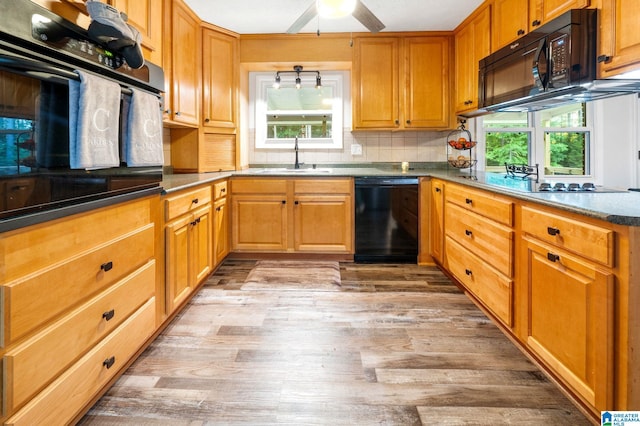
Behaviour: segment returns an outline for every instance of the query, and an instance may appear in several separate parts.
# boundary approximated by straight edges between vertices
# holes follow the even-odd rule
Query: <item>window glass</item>
[[[589,136],[589,132],[545,132],[544,137],[545,167],[545,175],[585,175],[589,174],[588,160]]]
[[[526,112],[498,112],[485,117],[483,121],[483,126],[486,128],[523,128],[528,127],[528,116]]]
[[[529,150],[530,142],[530,132],[488,132],[485,134],[486,144],[486,171],[505,171],[505,163],[509,164],[528,165],[530,156]]]

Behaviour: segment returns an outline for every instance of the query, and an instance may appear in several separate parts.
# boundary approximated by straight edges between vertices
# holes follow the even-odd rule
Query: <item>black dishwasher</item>
[[[355,250],[354,261],[362,263],[376,263],[380,262],[397,263],[417,263],[418,245],[418,179],[411,177],[360,177],[355,179]]]

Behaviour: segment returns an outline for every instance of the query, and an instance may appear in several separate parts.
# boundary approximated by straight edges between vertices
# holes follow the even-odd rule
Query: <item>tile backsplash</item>
[[[300,148],[299,153],[299,161],[308,164],[370,163],[381,162],[446,162],[446,138],[449,131],[437,132],[427,132],[423,131],[407,132],[376,131],[352,132],[347,129],[344,133],[342,150],[332,149],[308,149]],[[255,149],[255,129],[249,129],[249,164],[282,164],[293,163],[295,159],[293,149]],[[352,155],[352,145],[361,145],[362,155]]]

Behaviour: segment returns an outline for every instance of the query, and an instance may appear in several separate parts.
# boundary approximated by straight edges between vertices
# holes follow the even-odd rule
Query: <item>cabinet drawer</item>
[[[509,200],[487,192],[475,190],[464,187],[448,184],[446,191],[446,201],[456,204],[466,209],[474,212],[508,226],[513,226],[513,203]]]
[[[227,194],[227,180],[219,182],[214,183],[213,188],[214,196],[214,200],[218,200],[226,196]]]
[[[506,276],[513,277],[513,256],[514,234],[511,228],[498,224],[483,217],[469,212],[455,204],[447,203],[445,210],[445,220],[446,234],[463,246],[493,266]]]
[[[25,407],[7,421],[5,425],[30,425],[63,424],[70,422],[79,412],[120,370],[153,333],[155,326],[155,298],[152,298],[133,314],[120,326],[28,403]]]
[[[233,179],[231,182],[231,190],[233,194],[246,194],[250,193],[267,194],[286,194],[287,190],[287,180],[283,179],[268,179]]]
[[[319,194],[351,194],[352,184],[351,179],[321,179],[313,178],[311,179],[301,179],[295,180],[295,194],[312,194],[314,193]]]
[[[211,190],[210,186],[205,186],[205,187],[167,197],[165,200],[165,220],[169,221],[181,215],[189,212],[199,207],[211,202]]]
[[[512,301],[513,291],[513,281],[501,274],[447,235],[445,241],[446,257],[450,272],[491,311],[509,327],[513,327],[513,305]]]
[[[152,260],[135,272],[35,336],[6,354],[4,360],[5,394],[9,412],[19,406],[115,328],[145,302],[153,296],[155,289],[155,261]]]
[[[614,231],[575,220],[562,216],[556,213],[546,212],[522,206],[522,230],[527,233],[539,239],[571,251],[584,257],[608,266],[614,266]]]
[[[57,315],[88,298],[132,272],[154,257],[154,225],[150,224],[142,228],[65,262],[9,283],[2,287],[4,308],[7,320],[4,326],[5,345],[52,319]]]

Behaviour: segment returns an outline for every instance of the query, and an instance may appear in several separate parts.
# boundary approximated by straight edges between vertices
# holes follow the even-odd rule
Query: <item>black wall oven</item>
[[[69,157],[69,81],[79,79],[76,69],[119,83],[122,105],[133,88],[158,96],[158,108],[161,108],[164,75],[161,68],[148,62],[138,69],[132,69],[118,53],[110,51],[89,39],[86,30],[27,0],[1,0],[0,5],[0,232],[4,222],[18,218],[31,217],[33,223],[56,210],[112,198],[134,193],[159,191],[159,185],[162,178],[162,166],[128,167],[122,161],[120,166],[93,170],[71,169]],[[122,130],[125,120],[122,111],[119,117],[113,117],[114,123]]]

